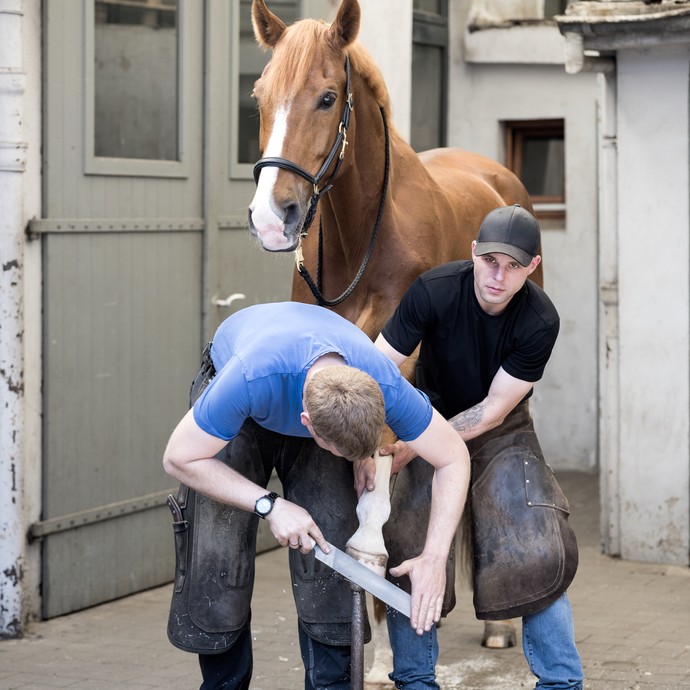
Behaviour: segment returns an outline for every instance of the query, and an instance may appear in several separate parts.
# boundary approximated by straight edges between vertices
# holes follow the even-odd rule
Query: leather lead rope
[[[373,252],[380,227],[386,199],[389,179],[390,157],[390,151],[389,132],[384,108],[380,108],[384,127],[385,139],[385,162],[382,192],[376,219],[369,246],[358,271],[350,286],[338,297],[332,300],[327,300],[321,292],[322,284],[321,276],[323,229],[320,221],[318,252],[317,275],[317,287],[308,271],[300,261],[297,265],[298,271],[307,284],[316,300],[318,305],[328,307],[337,306],[350,296],[362,278]]]

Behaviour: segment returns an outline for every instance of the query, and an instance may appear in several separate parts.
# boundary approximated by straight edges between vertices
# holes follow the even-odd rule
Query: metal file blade
[[[375,573],[364,565],[341,550],[329,543],[330,552],[326,555],[319,546],[315,545],[314,551],[316,558],[337,572],[351,582],[357,585],[385,603],[410,618],[411,598],[409,594]]]

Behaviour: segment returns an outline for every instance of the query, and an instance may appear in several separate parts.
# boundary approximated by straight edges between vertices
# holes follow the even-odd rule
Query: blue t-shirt
[[[414,440],[429,426],[433,410],[427,396],[404,379],[395,364],[382,354],[359,328],[335,313],[319,306],[292,302],[254,305],[235,313],[221,324],[213,339],[211,355],[217,373],[194,404],[193,412],[196,423],[207,433],[225,440],[234,438],[247,418],[251,418],[264,428],[287,435],[309,437],[309,432],[301,423],[303,387],[307,371],[318,358],[328,353],[336,353],[342,356],[347,364],[367,373],[378,382],[383,395],[386,413],[386,423],[401,440]]]

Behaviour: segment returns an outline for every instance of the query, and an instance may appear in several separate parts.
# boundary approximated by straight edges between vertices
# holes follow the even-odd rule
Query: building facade
[[[164,442],[186,407],[185,397],[201,347],[220,321],[243,305],[289,298],[292,260],[260,252],[246,233],[246,207],[253,193],[252,165],[259,153],[250,87],[268,58],[256,48],[249,21],[250,0],[161,1],[73,0],[0,0],[0,463],[0,637],[20,634],[29,618],[56,616],[171,580],[172,544],[165,498],[172,488],[160,465]],[[609,553],[631,558],[688,563],[687,200],[687,58],[681,16],[665,17],[664,40],[651,40],[652,28],[629,30],[623,47],[615,27],[595,45],[587,8],[608,3],[575,3],[577,14],[562,14],[565,3],[425,0],[362,0],[361,40],[383,70],[393,103],[393,122],[417,150],[438,145],[461,146],[506,163],[528,181],[543,230],[545,284],[562,317],[562,332],[543,381],[537,386],[532,409],[547,458],[555,469],[602,470],[603,542]],[[288,22],[303,16],[333,18],[337,0],[272,0],[268,5]],[[668,247],[676,260],[668,299],[653,299],[652,280],[667,281]],[[643,111],[645,89],[654,87],[656,110]],[[652,226],[662,239],[664,251],[654,251]],[[621,14],[638,3],[611,3]],[[381,31],[395,17],[396,31]]]

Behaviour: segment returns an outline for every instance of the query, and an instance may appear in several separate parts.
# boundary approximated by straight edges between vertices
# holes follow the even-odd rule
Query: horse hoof
[[[378,667],[374,666],[366,675],[364,679],[364,686],[365,690],[394,690],[395,686],[388,676],[388,672],[382,667]]]
[[[365,674],[364,683],[365,690],[389,690],[395,687],[388,674],[393,669],[393,660],[391,649],[382,650],[377,648],[372,666],[369,671]]]
[[[504,649],[516,646],[516,634],[514,626],[510,623],[498,622],[486,622],[484,630],[484,635],[482,641],[482,646],[492,649]]]
[[[388,554],[377,554],[366,552],[351,546],[348,544],[345,549],[347,554],[351,556],[372,570],[377,573],[383,572],[384,577],[388,558]]]

